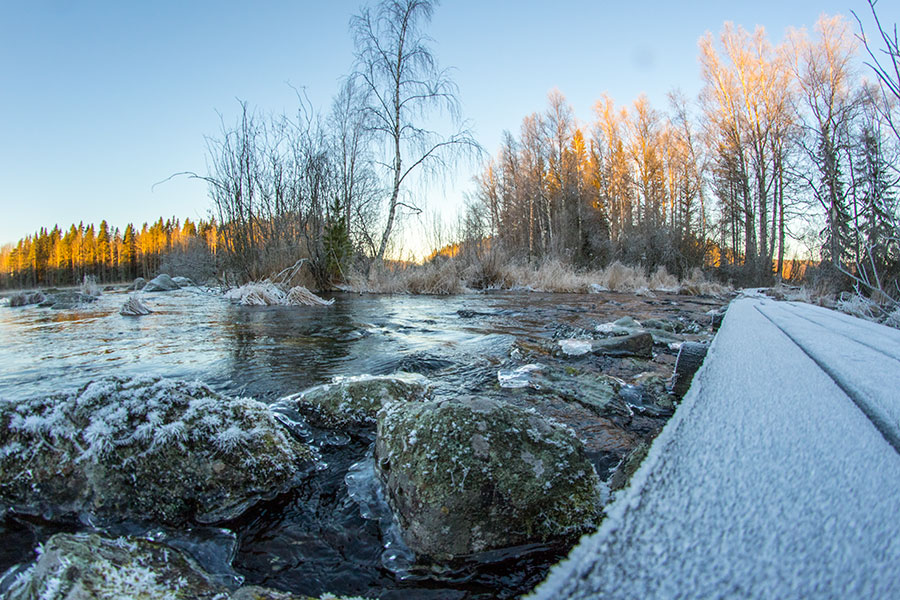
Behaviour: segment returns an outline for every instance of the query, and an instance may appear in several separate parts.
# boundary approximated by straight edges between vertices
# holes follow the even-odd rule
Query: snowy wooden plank
[[[658,438],[629,488],[619,493],[598,533],[585,538],[532,595],[536,598],[841,598],[900,597],[900,579],[896,572],[900,550],[900,456],[850,398],[812,358],[774,323],[784,316],[774,307],[771,320],[763,313],[770,301],[743,299],[734,301],[705,361],[683,403]],[[877,365],[867,370],[869,378],[878,381]]]
[[[900,331],[837,313],[822,314],[814,307],[807,305],[790,305],[765,299],[757,304],[757,309],[778,327],[825,371],[873,422],[889,442],[900,452],[900,360],[893,355],[893,343],[900,347]]]

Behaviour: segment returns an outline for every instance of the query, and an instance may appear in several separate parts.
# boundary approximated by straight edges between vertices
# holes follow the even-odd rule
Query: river
[[[608,475],[637,441],[652,437],[664,423],[666,414],[637,415],[626,423],[584,423],[584,415],[557,400],[569,388],[580,389],[600,372],[630,381],[641,373],[669,373],[678,345],[656,344],[654,359],[560,356],[559,339],[597,337],[596,326],[623,317],[669,319],[685,325],[684,340],[709,337],[707,311],[721,306],[725,300],[665,294],[548,294],[529,292],[492,292],[444,297],[336,294],[334,305],[311,307],[243,307],[232,304],[213,291],[187,289],[141,296],[154,313],[140,317],[123,317],[117,312],[128,296],[122,291],[106,291],[96,302],[71,310],[0,306],[0,399],[13,400],[73,390],[92,380],[109,375],[127,376],[149,375],[202,381],[217,391],[232,396],[249,396],[268,403],[340,375],[385,374],[401,371],[422,373],[434,382],[436,396],[488,395],[528,406],[571,424],[586,442],[601,478]],[[510,598],[530,589],[569,548],[562,546],[536,546],[486,554],[448,565],[417,564],[392,527],[371,472],[371,434],[364,432],[313,432],[309,435],[322,450],[323,466],[294,491],[254,507],[235,521],[183,532],[156,531],[151,534],[182,546],[220,576],[312,595],[331,593],[383,598]],[[35,545],[56,531],[85,529],[90,523],[52,523],[10,514],[0,523],[0,570],[31,559]],[[498,373],[509,373],[526,364],[538,364],[554,374],[552,389],[537,384],[515,389],[498,385]]]

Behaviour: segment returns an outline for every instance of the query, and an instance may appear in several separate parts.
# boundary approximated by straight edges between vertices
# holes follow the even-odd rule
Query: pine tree
[[[327,277],[333,281],[343,280],[347,264],[352,254],[353,250],[350,238],[349,230],[339,197],[336,196],[330,207],[325,226],[323,243],[325,254]]]
[[[897,201],[895,194],[896,178],[890,177],[890,167],[884,155],[880,137],[872,127],[868,126],[862,130],[860,149],[862,169],[858,183],[861,187],[862,209],[862,221],[860,228],[868,251],[861,253],[861,269],[867,272],[871,281],[875,274],[868,272],[873,269],[882,275],[889,267],[891,262],[897,262],[900,257],[891,255],[892,245],[890,241],[898,236]]]

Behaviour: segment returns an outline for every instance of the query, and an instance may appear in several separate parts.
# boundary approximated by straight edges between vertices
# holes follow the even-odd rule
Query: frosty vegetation
[[[302,286],[297,286],[287,289],[285,285],[267,282],[249,283],[226,292],[225,297],[245,306],[265,306],[288,305],[325,306],[333,304],[334,299],[325,300]]]

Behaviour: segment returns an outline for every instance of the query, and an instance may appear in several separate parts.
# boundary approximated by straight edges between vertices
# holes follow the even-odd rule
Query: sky
[[[303,88],[314,106],[325,112],[353,62],[353,46],[347,22],[366,3],[361,0],[157,1],[147,2],[44,0],[0,0],[0,244],[14,241],[43,227],[106,221],[117,228],[163,218],[208,218],[211,205],[204,182],[182,176],[160,183],[179,171],[206,172],[206,139],[237,118],[240,99],[266,113],[296,112],[296,88]],[[543,1],[446,0],[439,5],[428,29],[440,65],[452,68],[464,113],[488,155],[496,153],[504,129],[517,134],[523,116],[545,109],[548,91],[560,89],[583,122],[592,120],[592,106],[604,91],[619,104],[629,104],[643,92],[655,107],[665,108],[667,92],[677,88],[693,100],[701,89],[697,42],[707,31],[718,33],[726,20],[750,29],[762,25],[776,43],[790,26],[811,28],[821,13],[860,14],[868,31],[873,29],[864,0],[784,0],[675,2],[583,0],[551,3]],[[473,188],[472,177],[481,171],[481,164],[462,165],[445,181],[431,184],[426,193],[428,209],[451,219]],[[882,0],[878,7],[882,22],[900,22],[900,3]]]

